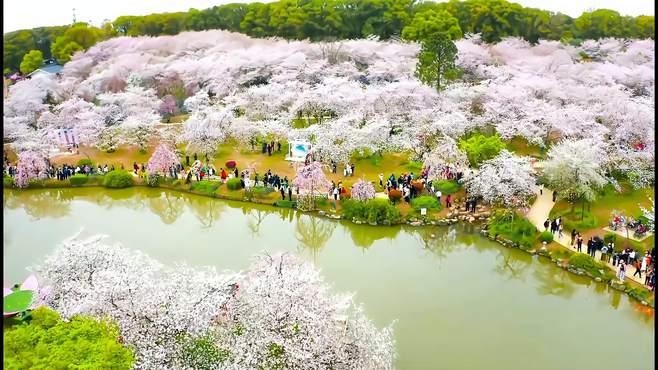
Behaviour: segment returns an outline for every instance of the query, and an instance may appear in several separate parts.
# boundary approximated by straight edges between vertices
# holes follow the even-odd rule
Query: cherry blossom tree
[[[372,182],[367,182],[360,178],[351,188],[351,198],[355,200],[362,201],[366,201],[375,197],[376,190]]]
[[[392,369],[395,353],[391,328],[377,329],[350,295],[334,295],[315,267],[290,255],[259,255],[245,273],[225,272],[221,274],[210,268],[166,267],[140,252],[115,245],[104,245],[102,235],[84,239],[75,237],[65,241],[35,270],[40,280],[51,283],[53,287],[43,298],[45,304],[58,312],[66,319],[78,314],[86,314],[116,320],[125,343],[135,349],[137,369],[167,368],[192,369],[203,367],[234,369],[265,367],[300,368],[337,368]],[[226,352],[228,356],[206,356],[191,349],[201,340],[215,352]]]
[[[428,179],[432,180],[443,179],[447,169],[456,170],[464,169],[468,167],[468,160],[466,154],[458,148],[456,141],[450,137],[445,136],[437,142],[435,149],[425,155],[423,163],[428,171]]]
[[[47,171],[48,167],[44,156],[37,152],[31,151],[25,151],[18,154],[16,182],[17,186],[22,187],[27,187],[30,180],[36,179],[36,180],[48,178]]]
[[[166,144],[160,144],[155,150],[148,162],[147,166],[147,170],[150,175],[157,174],[166,175],[168,172],[170,167],[180,162],[178,157],[174,151],[169,148]]]
[[[331,182],[326,177],[322,169],[322,163],[314,161],[306,165],[301,167],[297,170],[296,177],[292,180],[292,185],[298,188],[301,196],[309,199],[309,208],[315,208],[315,198],[317,194],[327,194],[331,188]]]
[[[572,204],[572,213],[576,200],[591,201],[595,198],[595,191],[605,185],[607,181],[603,174],[602,164],[605,151],[601,143],[592,139],[582,139],[578,140],[564,139],[550,148],[543,166],[543,175],[548,185],[557,192],[558,197],[566,200]]]
[[[533,196],[533,189],[536,182],[529,158],[525,157],[518,157],[506,150],[502,150],[496,157],[482,163],[477,173],[473,172],[466,176],[463,180],[469,195],[480,197],[487,203],[505,207],[522,207],[527,205],[529,198]]]
[[[207,106],[193,112],[185,122],[182,135],[179,139],[181,142],[185,142],[201,150],[202,152],[211,154],[216,152],[218,145],[226,139],[229,133],[229,129],[234,116],[232,109],[215,106]]]

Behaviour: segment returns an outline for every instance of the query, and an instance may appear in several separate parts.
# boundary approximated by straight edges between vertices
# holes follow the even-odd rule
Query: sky
[[[186,11],[191,8],[202,9],[222,4],[240,2],[252,2],[239,0],[108,0],[104,1],[88,0],[3,0],[3,33],[43,26],[65,25],[72,22],[74,8],[77,21],[84,21],[97,26],[107,19],[112,21],[122,15],[144,15],[154,13]],[[538,8],[553,11],[558,11],[573,17],[579,16],[583,11],[600,8],[614,9],[623,15],[654,15],[655,8],[653,0],[511,0],[524,6]],[[270,2],[273,0],[258,0],[262,2]]]

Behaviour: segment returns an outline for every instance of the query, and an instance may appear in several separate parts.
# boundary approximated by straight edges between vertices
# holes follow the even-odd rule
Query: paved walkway
[[[549,216],[550,212],[555,204],[552,200],[553,191],[548,189],[544,188],[541,195],[539,187],[535,187],[534,191],[537,197],[526,216],[535,227],[540,231],[544,231],[545,229],[543,223]],[[563,246],[575,252],[575,247],[570,246],[570,232],[565,231],[561,238],[557,234],[554,234],[554,241]],[[627,266],[625,279],[630,279],[643,285],[644,283],[644,274],[641,279],[637,276],[632,276],[635,271],[635,267],[631,266]],[[611,262],[603,262],[617,273],[619,268],[616,266],[612,266]],[[595,251],[595,260],[601,262],[601,251]],[[586,245],[583,245],[583,248],[586,252]]]

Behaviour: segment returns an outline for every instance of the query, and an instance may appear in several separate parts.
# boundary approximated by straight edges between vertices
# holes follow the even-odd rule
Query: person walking
[[[640,280],[642,277],[641,264],[639,261],[635,261],[634,264],[635,269],[636,269],[633,275],[633,277],[634,277],[639,274],[639,276]]]
[[[384,189],[383,188],[383,177],[384,179],[383,173],[381,173],[377,176],[379,177],[379,182],[380,188]]]
[[[441,201],[441,198],[442,194],[440,190],[436,190],[435,196],[436,196],[439,203],[440,205]]]
[[[552,200],[555,204],[557,197],[557,191],[553,191],[552,198]]]
[[[606,262],[607,257],[608,247],[604,245],[601,250],[601,261]]]
[[[573,246],[575,242],[576,234],[576,229],[573,229],[571,233],[571,240],[570,245]]]
[[[292,201],[292,186],[289,186],[288,189],[288,197],[289,201]]]
[[[641,268],[642,273],[647,271],[648,262],[649,258],[648,255],[648,251],[644,257],[642,257]]]
[[[560,223],[558,227],[558,236],[560,239],[563,235],[563,224]]]
[[[281,186],[280,191],[282,198],[282,200],[285,200],[285,192],[283,186],[282,188]]]
[[[447,195],[446,200],[446,208],[450,208],[452,204],[451,201],[451,195],[449,195],[451,194]]]
[[[544,223],[545,230],[548,230],[549,227],[551,223],[550,224],[550,219],[547,218]]]
[[[578,233],[577,240],[577,252],[582,252],[582,248],[583,240],[582,236],[579,234]]]
[[[623,282],[625,275],[625,266],[624,262],[620,262],[619,265],[619,270],[617,276],[619,279],[619,280]]]

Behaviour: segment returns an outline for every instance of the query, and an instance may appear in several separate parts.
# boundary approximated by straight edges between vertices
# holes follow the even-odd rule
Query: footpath
[[[552,201],[553,191],[549,189],[544,188],[541,195],[539,187],[535,187],[534,191],[537,197],[535,201],[532,205],[527,215],[528,220],[541,232],[545,230],[544,225],[545,220],[549,218],[549,215],[555,203]],[[554,242],[555,242],[571,250],[576,253],[576,247],[570,245],[570,231],[564,230],[563,236],[559,237],[557,232],[554,235]],[[641,279],[637,276],[632,276],[635,271],[635,266],[627,266],[625,275],[625,279],[629,279],[638,283],[644,286],[644,274]],[[601,252],[596,250],[594,259],[599,262],[604,263],[617,273],[618,271],[618,266],[612,266],[612,262],[605,262],[601,261]],[[584,240],[583,249],[586,253],[586,240]]]

